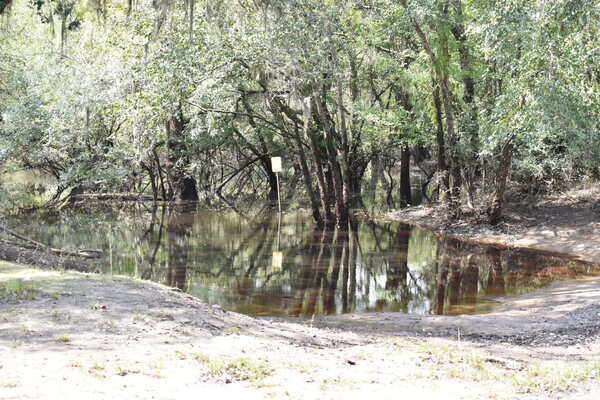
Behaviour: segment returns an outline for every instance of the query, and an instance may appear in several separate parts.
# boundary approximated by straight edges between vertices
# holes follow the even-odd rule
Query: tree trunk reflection
[[[170,210],[166,226],[168,245],[167,270],[167,285],[174,287],[186,292],[188,287],[187,272],[187,262],[189,250],[190,237],[193,224],[193,214],[187,213],[181,213],[174,210]]]

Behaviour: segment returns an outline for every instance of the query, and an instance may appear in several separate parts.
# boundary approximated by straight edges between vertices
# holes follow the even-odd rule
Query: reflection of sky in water
[[[154,214],[141,207],[134,209],[91,214],[84,213],[42,218],[32,216],[10,223],[14,229],[55,247],[70,248],[101,248],[107,251],[102,263],[107,273],[130,275],[153,280],[181,288],[211,304],[218,304],[228,309],[255,315],[288,315],[308,317],[318,314],[379,311],[450,314],[486,312],[491,305],[490,298],[532,291],[555,279],[572,279],[578,276],[597,272],[597,268],[531,252],[504,251],[451,241],[440,241],[424,229],[413,229],[396,223],[359,221],[348,231],[314,231],[309,214],[285,213],[278,235],[276,214],[241,216],[231,211],[199,211],[185,214],[159,210]],[[273,257],[281,251],[281,264]]]

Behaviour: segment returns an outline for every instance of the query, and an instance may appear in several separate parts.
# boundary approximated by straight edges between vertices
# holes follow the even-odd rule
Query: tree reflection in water
[[[599,272],[600,267],[541,253],[503,249],[438,238],[427,231],[396,223],[353,220],[347,226],[328,229],[315,229],[309,215],[298,212],[284,215],[279,230],[276,213],[268,210],[246,215],[238,211],[182,210],[162,208],[109,211],[92,215],[77,214],[58,220],[46,221],[41,218],[15,221],[12,227],[22,233],[58,247],[93,247],[110,249],[104,262],[108,272],[131,275],[164,283],[188,292],[212,304],[219,304],[225,308],[254,315],[269,315],[309,317],[314,315],[372,311],[447,314],[486,312],[494,303],[492,298],[522,293],[537,289],[556,279],[570,279]],[[282,265],[274,265],[272,258],[275,251],[283,253]]]
[[[165,229],[167,236],[167,247],[168,245],[166,271],[167,269],[167,285],[174,287],[186,292],[189,286],[187,273],[189,248],[191,242],[190,238],[194,220],[194,215],[190,213],[182,213],[174,211],[169,213]]]

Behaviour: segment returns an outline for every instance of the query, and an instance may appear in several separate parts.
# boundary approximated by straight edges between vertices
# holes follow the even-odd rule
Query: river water
[[[459,314],[488,312],[504,297],[537,290],[558,279],[574,279],[600,273],[588,264],[533,251],[519,251],[467,244],[458,241],[438,238],[428,231],[393,222],[358,219],[346,229],[316,230],[308,213],[292,212],[280,216],[274,211],[243,213],[230,210],[195,210],[184,212],[138,205],[119,210],[84,212],[68,212],[59,216],[35,216],[6,221],[12,229],[54,247],[67,248],[102,248],[105,252],[98,264],[104,273],[133,276],[163,283],[183,290],[210,304],[217,304],[226,309],[256,316],[291,316],[310,317],[314,315],[382,311],[423,314]]]

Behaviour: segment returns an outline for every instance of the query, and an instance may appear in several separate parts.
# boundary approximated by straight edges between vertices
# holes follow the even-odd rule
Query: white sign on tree
[[[281,157],[272,157],[271,160],[272,172],[279,173],[282,171],[282,162]]]
[[[279,178],[279,174],[282,170],[282,162],[281,157],[272,157],[271,159],[271,163],[272,171],[276,174],[277,184],[278,205],[279,213],[281,213],[281,201],[280,197]]]

